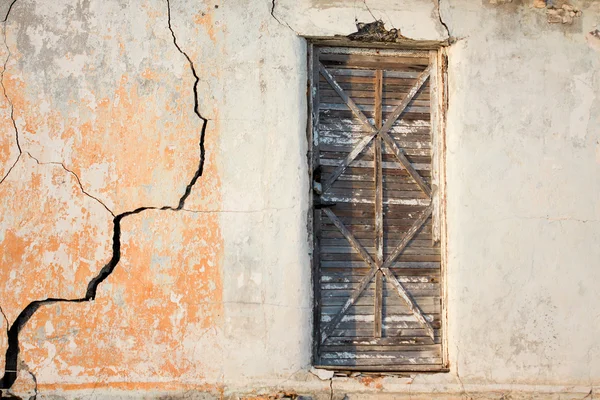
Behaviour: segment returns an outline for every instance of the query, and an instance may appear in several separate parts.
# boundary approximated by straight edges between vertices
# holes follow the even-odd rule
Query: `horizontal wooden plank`
[[[413,213],[410,218],[416,216],[426,208],[425,206],[414,206],[392,205],[384,205],[383,210],[384,216],[390,216],[398,214]],[[336,214],[343,213],[339,215],[355,215],[353,214],[345,214],[350,213],[368,210],[366,211],[372,212],[373,208],[369,206],[360,204],[341,204],[335,206],[334,211],[335,209]],[[384,183],[387,179],[392,177],[384,177]],[[339,179],[344,179],[343,174]]]
[[[440,292],[440,287],[439,283],[431,282],[415,282],[408,279],[397,279],[400,281],[404,280],[403,285],[404,288],[410,291],[415,291],[419,290],[428,291],[433,291]],[[336,290],[353,290],[359,287],[360,283],[358,282],[321,282],[319,286],[323,291]]]
[[[362,224],[355,227],[348,227],[355,237],[361,240],[366,240],[373,239],[374,237],[372,225],[366,224]],[[422,229],[418,233],[420,240],[432,240],[432,226],[430,225]],[[338,238],[343,237],[334,233],[338,230],[332,229],[326,229],[318,236],[321,238]],[[398,240],[402,238],[405,230],[388,232],[387,236],[388,240]],[[337,203],[340,204],[347,204],[345,203]],[[384,222],[384,228],[385,226],[385,220]]]
[[[354,115],[352,111],[348,110],[325,110],[319,109],[319,118],[324,120],[333,119],[344,119],[353,118]],[[420,120],[429,121],[430,117],[429,113],[422,113],[412,112],[410,113],[404,113],[401,117],[405,120]],[[364,115],[369,119],[375,118],[372,111],[364,111]],[[384,112],[384,120],[388,120],[389,114]]]
[[[325,254],[358,254],[358,252],[350,246],[338,246],[334,247],[328,246],[320,246],[320,253]],[[406,247],[402,252],[402,254],[407,255],[438,255],[441,253],[440,248],[412,248]],[[384,254],[387,258],[393,251],[395,247],[387,245],[384,249]],[[368,246],[363,248],[370,254],[375,254],[375,247],[371,246]]]
[[[430,157],[431,149],[410,149],[410,155],[407,155],[408,151],[402,151],[411,164],[431,164],[431,155]],[[322,163],[322,160],[336,160],[338,165],[347,157],[348,153],[341,151],[320,151],[319,156],[319,163]],[[366,150],[358,155],[353,162],[358,166],[360,162],[367,162],[372,165],[374,161],[374,154],[370,151]],[[386,152],[382,154],[382,161],[385,163],[398,163],[397,158],[390,152]]]
[[[406,64],[423,66],[424,67],[429,65],[429,55],[425,54],[421,57],[406,57],[399,55],[387,55],[383,56],[379,55],[345,54],[344,54],[323,52],[319,54],[319,61],[323,62],[326,61],[335,61],[350,65],[354,65],[365,62],[371,62],[393,64]],[[379,68],[382,69],[386,68]]]
[[[341,118],[333,119],[329,118],[324,120],[319,120],[319,132],[332,130],[336,131],[336,130],[368,133],[372,130],[365,128],[363,123],[355,119]],[[399,119],[395,123],[388,131],[388,133],[393,134],[418,135],[431,135],[431,128],[430,121],[407,120]],[[374,120],[369,120],[370,124],[374,125]]]
[[[351,119],[354,117],[345,118],[342,116],[337,116],[333,117],[328,115],[324,115],[324,118],[319,120],[319,131],[333,130],[365,132],[371,131],[371,129],[362,125],[362,121]],[[430,135],[430,120],[408,120],[400,119],[395,121],[393,125],[388,129],[387,133],[410,134],[425,134]],[[373,119],[369,119],[366,121],[373,125]],[[341,129],[336,129],[335,126],[341,127]]]
[[[350,167],[360,167],[367,168],[372,167],[372,161],[358,161],[354,160],[350,165]],[[400,163],[394,162],[383,162],[382,165],[383,169],[403,169],[403,167]],[[336,167],[340,165],[339,160],[320,159],[320,165],[327,166],[332,166]],[[431,170],[431,165],[423,163],[415,163],[412,167],[418,171],[427,171]]]
[[[320,104],[341,104],[346,105],[345,101],[339,95],[335,94],[328,94],[329,95],[322,94],[320,98]],[[357,105],[361,106],[374,106],[375,102],[375,98],[371,97],[355,97],[353,98],[350,96]],[[392,97],[388,94],[387,98],[382,99],[382,105],[390,107],[400,105],[402,98]],[[414,99],[410,102],[410,106],[415,107],[420,107],[425,108],[429,110],[430,104],[429,100]],[[368,107],[364,109],[369,110]]]
[[[383,309],[383,315],[394,315],[413,316],[412,311],[407,306],[399,304],[392,305],[388,304]],[[346,313],[348,315],[374,315],[374,304],[368,305],[356,305],[351,307]],[[441,318],[440,313],[441,306],[435,302],[432,304],[423,304],[422,312],[428,315],[437,315],[437,319]],[[339,311],[340,307],[338,306],[320,306],[320,314],[323,315],[334,316]]]
[[[336,94],[331,94],[328,90],[327,95],[322,94],[320,98],[320,104],[346,104],[343,98]],[[349,95],[356,105],[362,106],[375,106],[375,97],[353,97]],[[388,92],[388,96],[381,101],[384,106],[398,106],[402,102],[402,98],[392,97]],[[410,106],[415,107],[421,107],[429,109],[430,105],[430,101],[427,99],[414,99],[410,102]],[[366,108],[364,109],[368,110],[370,109]]]
[[[375,75],[375,70],[371,69],[357,69],[335,68],[328,68],[328,70],[332,75],[337,77],[342,76],[355,76],[368,77],[374,79]],[[386,79],[394,78],[407,79],[415,79],[419,76],[420,72],[418,71],[383,71],[383,78]]]
[[[414,270],[420,271],[421,270],[426,270],[422,273],[425,275],[435,274],[439,272],[440,264],[436,262],[395,262],[389,267],[396,276],[402,276],[406,272]],[[365,268],[361,271],[354,271],[351,273],[367,275],[368,270],[365,266],[364,262],[331,261],[327,262],[321,262],[321,268],[347,268],[360,269]],[[333,273],[331,270],[326,273]]]
[[[416,121],[418,120],[406,120],[400,119],[395,121],[394,125],[387,132],[393,132],[393,127],[409,127],[416,128],[431,127],[431,120]],[[319,123],[323,126],[327,126],[325,124],[333,123],[336,124],[342,124],[345,126],[357,125],[361,125],[363,122],[358,120],[353,117],[345,118],[341,117],[339,118],[326,120],[322,121],[320,119]],[[369,122],[373,122],[373,120],[369,120]]]
[[[341,174],[336,181],[347,182],[341,186],[337,186],[341,188],[363,187],[368,188],[369,184],[373,185],[373,173],[369,178],[369,174],[358,175],[357,172],[364,172],[354,167],[349,167],[354,169],[348,174]],[[394,185],[405,185],[414,184],[412,177],[407,174],[404,175],[397,173],[401,170],[389,169],[383,177],[384,179],[384,190],[392,190]],[[325,172],[321,173],[321,178],[329,176],[328,167],[324,167]],[[411,186],[411,187],[402,188],[406,191],[418,191],[422,189],[416,189]],[[413,205],[405,205],[405,207],[421,207],[424,205],[415,204]],[[431,180],[429,176],[424,176],[423,178],[427,183]],[[356,186],[352,186],[354,182],[364,182]],[[421,171],[423,175],[429,174],[429,171]],[[360,206],[360,204],[356,204],[356,206]],[[393,207],[393,204],[388,205]],[[398,190],[402,190],[399,187]],[[399,207],[402,204],[398,204]]]
[[[354,100],[360,98],[375,99],[375,90],[374,86],[370,81],[370,77],[368,80],[351,78],[346,80],[342,78],[334,78],[342,82],[337,82],[347,95]],[[401,100],[408,96],[412,82],[407,81],[406,83],[392,85],[388,85],[382,90],[382,99],[392,99]],[[318,86],[318,92],[326,97],[332,97],[338,95],[326,80],[322,80]],[[428,88],[423,88],[416,93],[413,100],[431,103],[431,98]]]
[[[320,110],[351,110],[346,104],[332,103],[328,103],[320,102],[319,107]],[[417,106],[411,104],[404,109],[403,114],[417,113],[418,114],[425,114],[430,112],[430,108],[427,106]],[[363,113],[372,112],[376,109],[374,105],[364,104],[359,104],[358,107]],[[389,113],[393,112],[396,106],[392,105],[383,105],[382,109],[384,113]]]
[[[353,225],[366,226],[365,229],[369,229],[368,226],[372,226],[374,223],[373,219],[374,219],[373,213],[366,212],[366,214],[360,216],[355,214],[353,215],[348,215],[349,211],[346,211],[338,217],[344,224]],[[384,215],[385,219],[390,227],[394,226],[401,227],[410,227],[416,218],[414,216],[416,213],[398,213],[395,215]],[[325,224],[329,224],[331,223],[327,218],[320,223]],[[430,219],[426,226],[431,224]],[[394,232],[388,232],[388,234],[394,234]],[[392,235],[392,237],[388,239],[395,240]],[[331,208],[335,210],[336,205]],[[423,246],[428,248],[429,246]]]
[[[422,71],[425,67],[422,65],[417,65],[408,63],[404,64],[399,63],[395,62],[382,62],[366,61],[356,62],[349,64],[343,61],[335,60],[321,60],[321,62],[326,68],[331,69],[329,68],[343,67],[346,69],[379,69],[399,71]]]
[[[362,176],[372,176],[372,164],[370,168],[366,167],[352,165],[344,170],[343,174],[349,175]],[[385,174],[388,175],[410,176],[406,170],[401,168],[386,168]],[[338,167],[334,165],[321,165],[321,172],[322,176],[326,174],[330,174]],[[431,171],[428,169],[424,170],[420,168],[419,173],[426,182],[431,175]],[[332,162],[331,164],[336,164]]]
[[[449,370],[448,366],[435,364],[429,365],[412,365],[406,364],[402,365],[380,366],[340,366],[326,365],[322,364],[318,358],[317,358],[313,366],[316,368],[325,369],[335,371],[347,372],[348,373],[354,371],[363,372],[386,373],[422,372],[448,372]]]
[[[358,203],[373,204],[374,198],[372,190],[366,189],[356,189],[342,188],[340,189],[330,189],[322,195],[322,200],[326,201],[329,199],[335,203]],[[404,204],[427,205],[429,201],[426,195],[422,195],[418,192],[413,191],[409,192],[405,191],[396,191],[386,190],[383,194],[383,200],[384,204]]]
[[[417,357],[441,357],[441,345],[431,344],[431,345],[415,346],[404,345],[394,346],[322,346],[319,352],[323,358],[336,358],[336,354],[340,358],[358,358],[363,359],[374,358],[378,358],[382,356],[392,356],[397,357],[398,353],[412,358]]]
[[[413,316],[412,312],[405,304],[387,304],[383,309],[383,315],[400,315]],[[366,305],[362,304],[353,306],[347,311],[347,315],[374,315],[374,304],[368,304]],[[430,302],[423,302],[419,305],[422,306],[422,311],[426,314],[432,315],[441,313],[441,304],[437,301]],[[339,311],[340,306],[330,305],[326,306],[320,305],[320,311],[321,315],[335,315],[337,311]]]
[[[338,247],[320,247],[319,249],[320,253],[324,256],[323,260],[334,259],[341,261],[348,260],[355,260],[354,255],[358,254],[356,251],[347,246],[340,246]],[[400,253],[405,259],[410,257],[417,258],[437,259],[439,258],[441,252],[439,248],[410,248],[408,247]],[[394,248],[393,246],[385,245],[383,253],[386,259],[392,255]],[[374,254],[375,247],[371,246],[365,246],[364,248],[368,254]]]
[[[353,222],[347,226],[348,230],[352,232],[365,231],[374,231],[375,229],[374,221],[372,220],[368,223],[362,223]],[[406,228],[410,228],[412,221],[408,219],[399,219],[395,221],[395,225],[392,225],[399,229]],[[321,230],[333,230],[337,229],[334,225],[327,220],[324,219],[321,223]],[[426,232],[431,231],[431,219],[422,229],[421,232]],[[403,231],[399,234],[402,235]],[[385,225],[385,218],[384,223]]]
[[[356,345],[350,344],[328,344],[321,347],[321,353],[346,352],[355,351],[359,353],[367,352],[419,352],[419,354],[424,354],[437,355],[441,354],[441,344],[418,344],[390,344],[386,345],[376,344],[360,344]]]
[[[429,343],[441,343],[438,339],[440,337],[441,329],[434,329],[434,340],[432,341],[425,329],[405,329],[395,328],[393,329],[384,329],[385,333],[387,337],[409,338],[424,337],[429,339]],[[372,327],[367,327],[363,329],[345,330],[336,329],[331,335],[333,337],[345,337],[347,338],[372,336]]]
[[[345,131],[323,131],[319,136],[319,143],[333,146],[337,146],[337,151],[343,151],[342,147],[353,147],[363,139],[366,135],[361,132],[352,132],[347,130]],[[422,149],[426,149],[430,150],[432,146],[431,141],[428,137],[403,138],[399,138],[392,136],[398,147],[403,148]]]
[[[319,147],[319,158],[331,158],[340,159],[344,158],[344,155],[351,152],[353,146],[339,145],[335,143],[322,143]],[[418,157],[431,157],[432,153],[431,148],[418,148],[415,146],[408,148],[404,148],[404,152],[407,158]],[[390,161],[393,154],[392,150],[383,147],[382,151],[383,157],[385,157],[383,161]],[[361,159],[368,155],[372,160],[373,154],[371,146],[360,154]],[[423,160],[419,159],[412,162],[431,162],[431,160]],[[411,143],[422,143],[415,140],[416,141]]]
[[[339,246],[344,247],[348,245],[348,241],[344,239],[332,238],[324,238],[320,240],[320,245],[323,247],[332,247]],[[414,239],[409,242],[407,247],[418,248],[426,248],[439,247],[439,244],[434,245],[432,240],[422,239]],[[358,241],[365,247],[373,246],[374,241],[364,240],[366,239],[362,239]],[[396,238],[392,241],[388,240],[388,245],[393,248],[399,244],[400,240],[399,238]]]
[[[402,254],[396,259],[399,261],[410,261],[431,262],[435,261],[440,262],[442,257],[439,255],[424,255],[406,254]],[[358,254],[323,254],[321,259],[325,261],[360,261],[361,259]]]
[[[372,189],[374,185],[373,180],[366,180],[368,179],[360,180],[338,180],[333,183],[332,188],[335,189]],[[382,185],[384,191],[387,190],[412,191],[419,192],[422,190],[415,184],[413,183],[404,183],[390,182],[388,181]]]
[[[402,284],[410,293],[417,297],[439,297],[441,293],[438,283],[412,283],[408,282]],[[345,283],[353,289],[321,289],[321,297],[348,297],[352,294],[352,290],[359,286],[351,283]],[[384,296],[396,297],[399,294],[394,290],[388,289],[384,289]],[[375,290],[374,285],[370,285],[373,286],[365,289],[362,295],[365,296],[372,296]],[[337,286],[343,284],[339,283],[337,284],[324,284],[320,286]],[[424,286],[426,285],[432,285],[430,286]]]
[[[352,100],[361,98],[370,99],[375,99],[375,90],[373,85],[363,79],[350,78],[347,82],[338,82],[341,88]],[[411,82],[406,82],[393,85],[387,85],[382,92],[382,97],[384,100],[391,99],[401,100],[408,96],[411,88]],[[431,98],[427,88],[422,88],[413,97],[411,101],[421,101],[431,103]],[[325,81],[320,82],[318,91],[326,97],[334,97],[333,88]]]
[[[343,297],[329,297],[321,299],[320,305],[324,308],[335,308],[339,311],[347,299]],[[433,309],[439,305],[440,297],[436,296],[417,297],[415,295],[415,299],[419,305],[429,309]],[[406,303],[398,296],[396,297],[390,297],[384,298],[384,307],[406,307]],[[374,308],[374,297],[370,296],[366,297],[359,297],[354,306],[367,307]],[[373,332],[369,332],[364,336],[373,334]],[[425,333],[424,336],[428,336]]]
[[[330,203],[353,203],[370,204],[374,204],[374,200],[371,198],[363,198],[355,197],[337,196],[325,194],[322,197],[323,202]],[[419,199],[409,199],[387,198],[383,198],[383,204],[385,205],[389,204],[412,205],[419,205],[421,206],[429,204],[429,200]]]
[[[389,329],[396,328],[419,328],[421,325],[412,314],[397,314],[393,315],[385,315],[382,321]],[[354,329],[360,327],[362,328],[363,324],[373,324],[375,316],[372,314],[347,314],[343,316],[337,328],[338,329]],[[435,324],[440,321],[440,314],[425,314],[424,316],[430,323]],[[334,315],[326,314],[321,314],[320,319],[321,323],[328,323],[333,319]]]
[[[364,74],[365,70],[329,68],[325,68],[330,72],[332,77],[338,84],[355,85],[364,85],[366,90],[375,90],[375,78]],[[397,76],[392,76],[384,77],[383,82],[383,90],[393,91],[397,92],[396,96],[400,96],[408,92],[405,88],[413,85],[422,71],[410,70],[400,71],[396,70]],[[328,89],[332,86],[328,82],[322,75],[319,79],[318,86],[319,89]],[[423,87],[428,93],[430,88],[429,82],[424,82]],[[401,89],[395,88],[400,86]]]
[[[407,174],[403,175],[395,173],[390,173],[383,176],[383,185],[394,184],[415,184],[414,180]],[[343,173],[345,174],[340,175],[336,181],[345,181],[368,182],[374,182],[374,174],[365,174],[361,175],[348,173],[350,174]],[[422,178],[426,181],[430,182],[430,176],[425,176]],[[327,169],[332,167],[324,167],[325,171],[324,173],[328,174]],[[360,205],[356,205],[356,207],[360,207]]]
[[[358,188],[349,188],[331,187],[327,192],[327,196],[332,197],[354,197],[358,199],[364,198],[369,199],[374,199],[374,189]],[[413,199],[420,199],[427,200],[428,196],[422,192],[418,191],[411,191],[389,190],[383,190],[383,199],[397,200],[406,199],[408,200]],[[389,221],[392,223],[395,221]]]
[[[374,322],[340,322],[331,335],[337,336],[340,335],[349,337],[358,336],[363,336],[367,332],[374,329]],[[421,326],[420,322],[414,321],[405,321],[407,322],[384,323],[382,325],[382,337],[395,336],[397,332],[405,330],[416,330]],[[440,326],[440,322],[435,321],[430,322],[431,326],[439,330]],[[425,334],[427,331],[423,330]]]
[[[372,99],[368,101],[374,102],[375,94],[374,86],[369,86],[364,90],[358,89],[346,84],[345,92],[348,96],[358,103],[358,99],[364,98],[365,99]],[[319,92],[320,98],[325,99],[339,97],[339,95],[327,84],[322,84]],[[396,92],[383,92],[382,95],[383,100],[390,99],[394,99],[399,100],[403,98],[403,94]],[[420,101],[426,103],[430,103],[430,98],[427,93],[423,92],[421,96],[415,96],[415,101]],[[407,83],[407,93],[410,85]],[[330,102],[328,101],[322,100],[325,102]]]
[[[394,358],[388,359],[384,358],[354,359],[336,359],[338,358],[325,359],[321,358],[321,362],[323,366],[331,365],[346,366],[350,365],[359,366],[378,366],[406,364],[432,364],[441,365],[442,362],[441,357],[435,358],[412,358],[408,357],[402,358]]]
[[[440,300],[440,291],[414,290],[411,294],[418,305],[436,306]],[[322,301],[321,305],[334,307],[343,304],[351,291],[347,290],[327,290],[327,296],[320,297]],[[384,292],[384,296],[386,299],[386,306],[405,306],[406,302],[395,292],[386,289]],[[355,306],[373,306],[374,284],[370,283],[371,287],[365,290],[359,299],[366,299],[365,301],[355,304]]]
[[[359,261],[355,263],[353,268],[350,262],[338,262],[342,267],[337,266],[331,267],[322,267],[319,274],[318,282],[330,282],[334,283],[355,282],[359,282],[362,276],[366,275],[368,271],[361,266]],[[417,265],[421,264],[437,266],[437,268],[397,268],[392,271],[401,282],[428,283],[426,282],[439,283],[439,267],[438,263],[432,262],[427,263],[402,263]],[[432,270],[432,273],[411,274],[405,275],[403,270],[416,270]],[[335,261],[328,264],[335,264]]]
[[[323,290],[321,294],[321,299],[336,298],[342,298],[346,301],[353,293],[349,290]],[[440,290],[409,290],[410,294],[415,297],[424,297],[439,298],[440,294]],[[386,294],[384,290],[384,302],[388,305],[399,305],[406,304],[402,298],[398,297],[398,293],[392,294],[389,290]],[[365,290],[360,297],[371,299],[366,303],[375,304],[375,288]],[[416,325],[402,326],[404,328],[417,328],[421,327],[420,322],[414,321]],[[385,299],[391,299],[388,301]]]
[[[368,230],[363,230],[361,231],[356,231],[352,232],[354,236],[358,239],[369,240],[374,238],[374,231]],[[337,233],[340,231],[335,230],[321,231],[318,236],[320,238],[342,238],[343,236]],[[431,229],[426,229],[418,232],[417,235],[419,238],[423,239],[432,240],[432,234]],[[397,233],[393,237],[395,239],[399,239],[402,233]],[[388,234],[389,237],[393,232]]]
[[[346,224],[356,226],[352,229],[359,230],[371,230],[374,225],[374,218],[372,213],[361,217],[353,215],[349,215],[345,212],[339,216],[339,219]],[[416,213],[406,213],[402,214],[398,213],[395,215],[384,215],[384,223],[386,220],[390,227],[410,227],[415,220],[414,215]],[[332,222],[329,218],[324,218],[321,222],[322,225],[333,225]],[[424,226],[428,228],[432,226],[432,221],[430,217],[426,222]],[[334,211],[340,206],[336,204],[330,208]],[[386,236],[393,235],[395,232],[388,231]],[[362,191],[365,192],[369,190],[365,189]],[[328,230],[333,228],[324,228]]]
[[[320,143],[324,148],[319,149],[319,160],[324,159],[342,159],[351,151],[346,151],[350,148],[356,147],[359,141],[354,138],[349,138],[347,134],[343,133],[339,135],[335,134],[324,134]],[[403,153],[409,158],[413,159],[413,163],[424,164],[431,164],[431,145],[429,141],[420,141],[414,139],[412,140],[397,140],[403,145],[397,144],[403,149]],[[373,153],[369,148],[363,150],[359,155],[358,161],[363,160],[373,162]],[[393,155],[392,150],[386,147],[382,154],[385,157],[384,162],[394,162],[392,157]]]
[[[404,337],[384,337],[380,338],[368,337],[336,337],[332,336],[327,339],[325,346],[394,346],[407,345],[430,346],[439,346],[441,345],[438,343],[433,344],[430,338],[418,337],[409,338]]]
[[[326,285],[337,285],[355,283],[359,283],[364,274],[357,274],[350,270],[342,273],[340,272],[330,273],[323,271],[318,280],[323,288]],[[440,283],[439,276],[435,276],[398,276],[397,279],[402,283]],[[326,286],[327,290],[331,288],[335,289],[336,287]],[[342,289],[346,287],[338,287]]]
[[[358,264],[360,262],[354,261],[337,261],[322,261],[320,270],[323,274],[327,274],[333,272],[346,272],[350,270],[354,271],[360,269],[360,267],[354,268],[350,265],[354,263]],[[408,277],[413,276],[423,276],[427,277],[434,276],[440,277],[440,268],[434,269],[415,268],[415,269],[404,268],[395,273],[396,276],[404,276]],[[340,265],[344,265],[344,267],[331,267],[323,266],[323,264],[328,265],[326,264],[339,263]],[[434,264],[440,264],[438,263],[434,262]]]

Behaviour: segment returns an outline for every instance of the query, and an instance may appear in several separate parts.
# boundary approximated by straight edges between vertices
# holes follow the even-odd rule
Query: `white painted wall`
[[[572,2],[584,12],[572,25],[549,25],[544,11],[525,4],[486,5],[479,1],[442,1],[441,14],[457,42],[449,48],[449,103],[447,137],[448,290],[450,374],[421,377],[414,381],[437,385],[449,380],[475,390],[494,387],[541,391],[543,385],[587,386],[573,390],[586,392],[599,382],[600,304],[595,282],[599,280],[600,238],[600,109],[598,103],[600,55],[587,46],[584,38],[600,18],[600,4],[593,2]],[[273,36],[261,39],[262,52],[244,53],[248,59],[268,58],[249,74],[270,76],[266,95],[249,96],[232,106],[232,117],[240,106],[267,127],[264,132],[248,120],[240,131],[252,130],[245,147],[221,157],[229,174],[224,180],[226,199],[236,203],[250,192],[262,212],[241,216],[223,215],[227,248],[224,272],[231,300],[257,302],[263,305],[229,305],[233,326],[243,313],[242,321],[259,321],[257,330],[239,329],[245,349],[232,354],[235,367],[251,358],[254,368],[228,370],[233,381],[290,373],[310,360],[310,276],[304,232],[307,195],[305,145],[304,45],[287,26],[272,26]],[[351,33],[354,19],[372,20],[362,2],[276,1],[275,16],[299,34],[308,36]],[[441,40],[445,34],[432,1],[393,2],[368,1],[374,15],[402,30],[403,35],[418,39]],[[227,146],[235,132],[224,129],[223,149]],[[250,178],[243,171],[262,171]],[[239,35],[245,37],[248,32],[240,28]],[[258,97],[266,101],[256,108]]]

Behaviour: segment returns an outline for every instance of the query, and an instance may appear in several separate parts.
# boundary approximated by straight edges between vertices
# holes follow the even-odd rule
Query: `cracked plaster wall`
[[[545,13],[525,0],[491,6],[488,1],[447,0],[437,1],[367,1],[371,12],[412,39],[445,40],[446,26],[457,42],[448,48],[450,101],[447,132],[448,216],[448,289],[450,373],[397,378],[320,380],[309,373],[311,341],[311,287],[306,225],[308,186],[306,160],[306,44],[298,35],[348,34],[354,30],[354,19],[373,19],[363,3],[334,0],[266,1],[167,1],[3,0],[0,5],[3,16],[13,4],[5,26],[6,47],[0,45],[1,59],[7,61],[2,80],[6,96],[0,96],[0,167],[2,214],[0,221],[0,305],[10,325],[29,302],[49,298],[84,299],[88,283],[113,257],[113,217],[120,214],[120,259],[113,272],[99,285],[94,301],[53,303],[41,306],[20,331],[19,374],[13,392],[68,397],[135,396],[203,392],[217,397],[249,392],[305,391],[318,398],[390,396],[430,396],[432,390],[448,397],[540,394],[544,398],[570,393],[578,399],[600,383],[598,270],[600,225],[600,110],[598,103],[600,55],[586,44],[586,34],[600,22],[600,3],[593,1],[572,2],[583,12],[571,26],[549,25]],[[0,362],[4,365],[7,321],[1,321]],[[141,207],[177,207],[183,198],[182,210],[147,210],[128,215]],[[196,72],[199,116],[194,113],[194,66]],[[200,116],[207,119],[203,160],[199,146],[204,124]],[[203,175],[193,182],[200,163]]]

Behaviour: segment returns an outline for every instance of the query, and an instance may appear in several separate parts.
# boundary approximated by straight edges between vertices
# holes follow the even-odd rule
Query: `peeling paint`
[[[186,58],[195,81],[193,85],[193,111],[202,122],[199,142],[200,154],[197,170],[186,187],[176,207],[164,206],[159,208],[153,206],[139,207],[134,210],[121,213],[115,216],[104,203],[84,191],[80,179],[77,174],[67,169],[63,164],[56,162],[41,163],[27,152],[27,156],[38,165],[51,165],[58,168],[57,163],[62,167],[62,173],[68,172],[86,197],[102,205],[114,218],[112,257],[96,276],[94,272],[90,277],[71,275],[61,271],[52,275],[62,277],[54,282],[63,283],[63,278],[67,278],[66,282],[85,284],[89,281],[84,297],[77,297],[72,294],[54,293],[47,294],[47,286],[40,287],[44,290],[44,298],[29,299],[23,295],[30,293],[17,290],[12,292],[15,298],[22,303],[12,304],[6,299],[0,299],[0,303],[9,304],[11,311],[22,310],[18,315],[14,314],[8,334],[8,346],[6,351],[5,372],[2,381],[2,388],[11,388],[19,379],[18,357],[20,352],[19,336],[24,326],[41,306],[59,303],[79,303],[96,299],[98,286],[112,274],[121,258],[121,220],[126,217],[138,214],[146,210],[179,211],[183,208],[193,186],[203,173],[205,158],[204,140],[208,120],[201,115],[199,109],[197,88],[199,80],[192,60],[178,45],[176,36],[171,25],[171,11],[169,1],[167,0],[167,23],[174,45],[180,54]],[[52,263],[54,254],[58,254],[58,259],[54,256],[55,261],[65,263],[70,261],[59,242],[51,238],[48,244],[40,245],[36,242],[27,242],[17,239],[17,235],[7,228],[2,237],[2,243],[10,246],[4,253],[3,265],[19,265],[17,257],[40,252],[35,250],[35,246],[46,251],[41,252],[42,260],[37,261],[30,259],[20,261],[27,266]],[[69,223],[69,218],[79,222],[83,219],[72,209],[66,210],[63,205],[63,215],[59,214],[62,224],[56,223],[47,228],[37,226],[25,227],[27,232],[33,231],[38,241],[40,231],[63,236],[62,231],[72,229],[76,232],[85,232],[90,238],[99,236],[94,232],[87,231],[73,222]],[[48,192],[56,195],[56,190],[43,190],[40,182],[49,180],[55,184],[64,184],[64,178],[57,181],[56,177],[46,178],[33,174],[29,179],[23,178],[22,173],[15,176],[17,184],[23,181],[37,194]],[[58,210],[45,197],[24,194],[29,197],[22,204],[31,204],[31,200],[36,198],[44,201],[43,205],[34,210],[44,215],[49,215]],[[220,281],[211,280],[209,287],[212,292]],[[10,190],[9,181],[5,180],[2,190]],[[95,254],[92,260],[106,258],[99,254]],[[18,138],[18,130],[15,120],[11,117]],[[14,220],[4,218],[3,221],[14,225]],[[10,271],[12,280],[16,278],[14,269]],[[3,196],[3,198],[13,200],[13,196]],[[37,275],[37,271],[30,268],[28,270]],[[36,212],[31,212],[26,215],[36,216]],[[12,180],[16,173],[6,177]],[[11,116],[14,109],[14,103],[10,102],[12,107]],[[37,381],[34,375],[31,375],[36,383],[37,392]],[[23,229],[24,223],[17,223]],[[8,268],[1,271],[8,273]],[[56,252],[48,254],[48,250]],[[17,215],[21,210],[15,210]],[[122,81],[127,81],[124,76]],[[8,204],[4,209],[9,209]],[[83,288],[78,288],[80,293]],[[11,319],[9,314],[9,324]]]
[[[0,112],[0,312],[0,363],[4,372],[2,395],[72,398],[304,398],[304,393],[316,400],[351,398],[589,398],[599,389],[593,386],[600,376],[598,333],[598,294],[591,285],[600,278],[589,261],[598,259],[599,184],[600,144],[594,130],[598,123],[598,31],[591,27],[600,20],[598,4],[571,1],[579,10],[564,8],[566,1],[498,0],[493,8],[488,0],[415,0],[401,1],[279,0],[233,2],[173,0],[88,2],[20,0],[0,2],[3,30]],[[447,185],[448,233],[449,374],[375,376],[347,373],[310,373],[312,307],[309,248],[306,236],[309,184],[306,162],[306,41],[300,36],[347,35],[355,30],[355,22],[377,19],[411,39],[448,41]],[[347,321],[370,322],[370,316],[347,317]],[[547,13],[558,22],[549,26]]]

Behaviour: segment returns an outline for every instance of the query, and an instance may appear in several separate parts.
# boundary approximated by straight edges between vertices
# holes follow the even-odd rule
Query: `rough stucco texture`
[[[85,391],[101,398],[119,394],[200,391],[216,396],[295,389],[328,399],[350,393],[365,399],[377,394],[426,396],[432,391],[459,397],[468,392],[571,392],[581,399],[600,383],[600,300],[597,289],[600,230],[599,54],[585,39],[600,21],[600,2],[572,1],[582,13],[570,25],[548,24],[546,11],[525,0],[493,5],[488,1],[450,0],[441,2],[372,0],[367,3],[334,0],[218,1],[65,1],[16,0],[5,24],[6,46],[0,44],[4,96],[0,96],[0,305],[10,325],[31,300],[84,298],[88,284],[113,256],[113,217],[143,207],[176,207],[199,167],[203,121],[194,111],[195,86],[199,112],[206,120],[203,172],[180,211],[148,209],[120,219],[120,261],[110,276],[99,285],[95,301],[43,305],[20,331],[19,375],[13,390],[23,394],[57,393],[68,398]],[[444,40],[448,33],[439,15],[457,41],[449,47],[449,108],[447,116],[447,265],[449,373],[372,379],[337,378],[324,382],[310,374],[312,299],[307,220],[309,187],[306,158],[306,42],[301,36],[347,34],[354,30],[354,20],[371,21],[371,12],[410,38]],[[4,365],[7,323],[2,317],[0,329],[0,365]],[[12,1],[2,0],[0,10],[5,15]]]
[[[162,382],[200,382],[208,377],[210,381],[218,377],[220,361],[206,355],[219,355],[214,326],[220,325],[223,316],[221,275],[219,266],[223,257],[217,216],[187,212],[167,212],[151,211],[142,216],[138,214],[126,220],[122,229],[122,258],[118,268],[101,287],[95,302],[70,305],[62,304],[46,307],[36,314],[23,333],[26,364],[37,366],[39,375],[50,381],[68,384],[96,385],[98,381],[124,383],[145,382],[149,376],[159,377]]]

